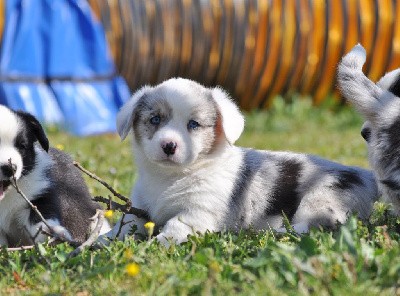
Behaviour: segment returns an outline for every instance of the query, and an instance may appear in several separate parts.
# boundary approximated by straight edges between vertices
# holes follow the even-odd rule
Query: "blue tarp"
[[[4,31],[0,49],[0,103],[15,109],[25,110],[33,114],[44,123],[57,123],[69,131],[77,135],[87,135],[115,131],[115,119],[117,111],[123,102],[129,98],[129,90],[123,78],[117,75],[107,44],[104,31],[100,23],[94,16],[89,5],[86,0],[6,0],[5,18],[6,18]]]

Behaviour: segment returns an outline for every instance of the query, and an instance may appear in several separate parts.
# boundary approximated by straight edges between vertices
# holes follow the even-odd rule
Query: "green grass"
[[[188,243],[167,249],[155,243],[132,241],[116,242],[101,250],[87,250],[77,257],[67,260],[65,255],[73,249],[64,243],[55,247],[43,246],[32,250],[13,252],[0,251],[0,295],[61,295],[233,295],[394,295],[400,292],[400,250],[399,245],[400,237],[397,231],[400,222],[389,216],[385,205],[378,203],[370,221],[362,222],[353,217],[347,223],[334,232],[315,229],[308,235],[299,236],[291,233],[280,235],[267,231],[259,233],[249,231],[237,233],[208,234],[198,237],[191,237]],[[338,108],[330,105],[314,109],[308,100],[298,99],[288,106],[278,99],[270,112],[253,112],[246,115],[247,127],[238,144],[243,146],[275,150],[287,150],[312,153],[347,164],[368,167],[366,148],[360,133],[361,119],[348,107]],[[77,161],[107,181],[123,194],[128,196],[135,177],[135,171],[129,141],[121,142],[116,135],[105,135],[78,139],[50,127],[49,134],[52,145],[63,146]],[[87,179],[92,194],[105,196],[109,194],[102,186],[92,180]],[[137,276],[130,276],[126,271],[126,266],[132,262],[141,266]]]

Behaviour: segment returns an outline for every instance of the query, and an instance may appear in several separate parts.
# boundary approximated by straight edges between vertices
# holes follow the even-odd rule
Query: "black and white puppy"
[[[39,210],[52,228],[61,235],[79,242],[83,242],[91,229],[90,219],[95,213],[99,206],[92,201],[87,187],[78,169],[74,167],[72,159],[64,153],[54,148],[49,148],[49,142],[41,125],[33,116],[27,113],[12,110],[0,105],[0,245],[11,246],[28,245],[33,243],[33,239],[37,242],[42,242],[47,238],[44,234],[39,232],[40,228],[46,230],[46,227],[37,215],[17,192],[11,184],[13,173],[19,187]],[[110,230],[109,224],[104,224],[102,234]],[[8,164],[11,158],[12,167]]]
[[[348,54],[343,57],[338,69],[338,83],[343,95],[366,119],[361,132],[367,143],[369,154],[369,161],[378,181],[379,188],[382,193],[383,200],[393,205],[393,210],[395,214],[400,215],[400,69],[395,70],[388,73],[379,80],[376,84],[366,77],[362,71],[362,68],[366,60],[366,54],[365,49],[360,45],[356,45]]]
[[[372,172],[359,168],[345,166],[310,155],[286,152],[261,151],[233,146],[244,129],[244,119],[238,108],[221,88],[207,88],[191,80],[178,78],[168,80],[154,87],[146,86],[137,91],[118,113],[117,128],[122,140],[133,130],[133,150],[138,171],[138,177],[131,196],[133,205],[147,211],[152,219],[161,229],[157,239],[168,246],[169,242],[181,243],[187,239],[187,235],[196,232],[231,230],[235,231],[252,227],[257,230],[283,228],[283,212],[287,216],[297,232],[307,232],[310,226],[325,225],[330,227],[345,222],[349,214],[356,212],[362,218],[368,217],[377,194],[377,186]],[[124,221],[132,221],[120,228],[121,220],[107,236],[113,239],[119,231],[121,239],[128,234],[133,224],[137,225],[139,232],[145,233],[142,220],[128,214]]]

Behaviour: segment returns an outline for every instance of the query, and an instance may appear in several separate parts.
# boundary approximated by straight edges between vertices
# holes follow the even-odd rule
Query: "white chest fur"
[[[159,169],[149,168],[149,163],[144,170],[140,170],[146,164],[139,164],[139,177],[135,186],[132,196],[132,200],[134,205],[149,211],[151,217],[157,224],[162,225],[167,221],[181,212],[191,211],[193,209],[200,209],[206,212],[216,213],[220,218],[224,218],[227,213],[233,187],[242,161],[242,157],[240,151],[236,147],[232,146],[218,157],[189,170],[175,174],[166,168],[165,171]]]

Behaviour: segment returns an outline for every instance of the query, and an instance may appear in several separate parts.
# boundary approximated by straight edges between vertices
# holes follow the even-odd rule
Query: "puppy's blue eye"
[[[150,123],[153,125],[159,125],[161,121],[161,117],[159,115],[155,115],[157,116],[153,116],[150,120]]]
[[[200,125],[199,123],[194,120],[189,120],[188,124],[187,125],[188,130],[196,130]]]

